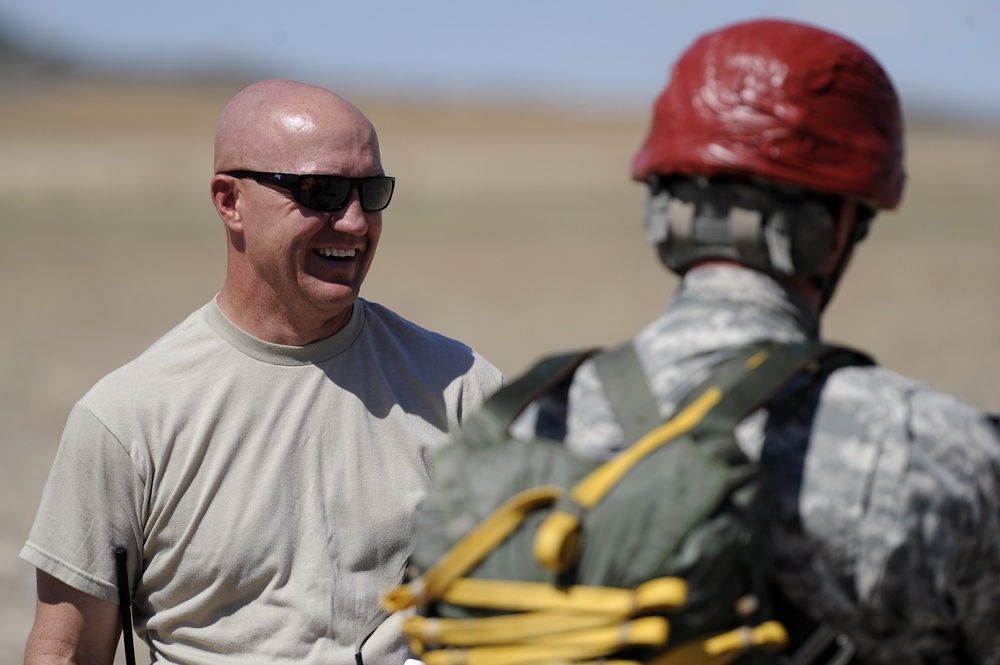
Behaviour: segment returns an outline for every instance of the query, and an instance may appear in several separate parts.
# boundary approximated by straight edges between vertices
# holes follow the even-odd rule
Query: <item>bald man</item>
[[[227,271],[220,293],[133,361],[102,379],[72,408],[32,531],[20,555],[37,569],[37,610],[24,662],[111,663],[121,630],[113,548],[125,547],[135,630],[148,646],[151,660],[163,663],[403,663],[407,647],[393,618],[383,623],[378,597],[401,580],[409,550],[411,515],[427,481],[430,456],[502,381],[499,371],[469,347],[421,328],[358,295],[377,247],[395,181],[383,171],[375,128],[357,108],[328,90],[279,79],[253,84],[236,95],[223,111],[217,132],[211,196],[227,235]]]

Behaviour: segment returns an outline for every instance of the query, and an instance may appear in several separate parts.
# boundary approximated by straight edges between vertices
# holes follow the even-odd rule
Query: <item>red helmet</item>
[[[891,80],[872,56],[847,39],[810,26],[778,20],[759,20],[731,26],[701,37],[675,64],[671,81],[656,102],[650,133],[633,162],[633,178],[644,181],[653,174],[750,177],[858,198],[877,208],[895,208],[900,200],[905,179],[903,163],[903,129],[899,101]]]

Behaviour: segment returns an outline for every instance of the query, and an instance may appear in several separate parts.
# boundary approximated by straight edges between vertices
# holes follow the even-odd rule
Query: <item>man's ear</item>
[[[216,174],[211,181],[211,194],[213,203],[221,219],[229,230],[238,233],[243,231],[242,215],[241,213],[242,203],[237,179],[230,176]]]

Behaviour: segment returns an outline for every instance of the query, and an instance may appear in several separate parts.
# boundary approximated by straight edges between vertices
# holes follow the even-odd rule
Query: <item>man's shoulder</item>
[[[188,376],[191,369],[200,365],[204,359],[218,349],[219,339],[205,321],[202,310],[200,309],[192,313],[131,360],[101,378],[88,392],[81,401],[98,403],[157,390],[156,386],[164,381],[173,381],[172,377]]]
[[[923,485],[936,487],[944,493],[952,486],[961,490],[972,479],[983,478],[1000,470],[1000,433],[990,415],[958,396],[939,390],[924,382],[902,375],[884,367],[846,367],[833,373],[823,387],[814,423],[817,437],[813,441],[820,449],[825,438],[840,442],[852,450],[870,450],[873,464],[890,459],[910,460],[900,470],[900,477],[923,475],[934,480]],[[991,483],[1000,482],[1000,477],[993,477]]]
[[[395,353],[421,364],[427,363],[443,370],[452,366],[461,366],[481,376],[485,381],[498,387],[502,377],[497,368],[468,344],[422,326],[382,305],[368,301],[363,301],[365,309],[365,334],[378,353]]]
[[[459,342],[439,333],[433,331],[415,322],[384,305],[373,301],[359,299],[365,310],[365,325],[370,326],[376,326],[402,334],[410,334],[433,339],[438,338],[457,343]]]
[[[901,374],[883,366],[874,365],[842,368],[831,375],[823,392],[827,399],[840,401],[860,415],[882,413],[894,409],[898,410],[897,414],[912,425],[919,425],[923,430],[936,431],[951,431],[960,426],[964,427],[972,423],[991,423],[989,415],[960,396],[942,391],[923,381]]]
[[[466,355],[474,352],[470,346],[463,342],[427,328],[412,321],[383,305],[369,301],[363,301],[365,309],[365,326],[369,334],[380,340],[391,338],[406,344],[411,348],[427,348],[437,352],[456,353]]]

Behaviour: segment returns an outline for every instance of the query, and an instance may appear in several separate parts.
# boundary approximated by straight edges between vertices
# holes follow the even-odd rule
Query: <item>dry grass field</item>
[[[105,82],[64,84],[0,96],[0,634],[0,665],[19,663],[33,612],[33,570],[16,556],[26,536],[70,405],[99,377],[129,359],[218,291],[224,270],[224,236],[208,197],[214,123],[235,86],[136,86]],[[511,376],[545,351],[623,340],[659,313],[675,284],[644,244],[641,228],[643,189],[628,180],[628,164],[645,131],[645,115],[618,116],[538,110],[401,105],[363,96],[354,99],[379,127],[386,171],[398,178],[397,193],[386,217],[382,243],[363,294],[430,328],[469,342]],[[868,349],[883,364],[959,394],[980,407],[1000,412],[999,223],[1000,133],[914,123],[908,132],[909,187],[901,211],[881,217],[827,314],[827,337]]]

